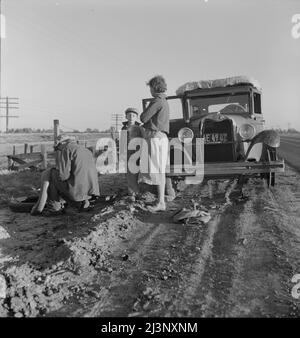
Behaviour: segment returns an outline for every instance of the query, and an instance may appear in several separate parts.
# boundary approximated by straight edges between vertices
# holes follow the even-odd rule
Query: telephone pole
[[[1,68],[2,60],[2,11],[1,4],[2,6],[1,0],[0,1],[0,97],[1,99],[2,90],[1,86],[2,72],[2,66]],[[1,132],[1,122],[0,124],[0,134]]]
[[[4,98],[0,98],[0,109],[5,109],[5,115],[0,115],[0,118],[5,118],[6,120],[6,133],[10,132],[9,131],[9,119],[12,118],[17,118],[20,116],[14,115],[10,115],[10,109],[17,109],[20,107],[17,107],[19,103],[18,100],[20,99],[16,98],[12,98],[6,97]]]
[[[114,127],[115,125],[116,131],[119,131],[120,127],[119,129],[119,125],[120,125],[123,118],[124,117],[123,114],[112,114],[112,119]]]

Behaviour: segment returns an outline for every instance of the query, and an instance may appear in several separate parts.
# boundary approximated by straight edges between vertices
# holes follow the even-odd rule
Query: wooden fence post
[[[57,139],[59,135],[59,121],[60,120],[56,119],[54,121],[54,145],[58,144],[57,143]]]
[[[46,146],[45,144],[41,144],[41,148],[42,164],[42,168],[44,171],[47,167],[47,155]]]
[[[26,142],[24,145],[24,154],[27,154],[28,146],[28,145]]]
[[[8,170],[11,170],[13,164],[13,160],[9,157],[8,158]]]
[[[30,145],[30,153],[33,153],[33,145]]]
[[[13,166],[14,161],[13,161],[11,157],[8,157],[8,170],[11,170]],[[16,148],[14,144],[13,147],[13,157],[16,153]]]

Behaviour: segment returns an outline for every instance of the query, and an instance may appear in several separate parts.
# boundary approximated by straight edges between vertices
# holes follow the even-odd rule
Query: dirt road
[[[182,187],[176,199],[168,204],[168,210],[163,213],[151,214],[145,210],[143,203],[130,204],[124,199],[119,200],[113,208],[109,206],[101,210],[95,210],[89,214],[76,214],[70,210],[66,216],[53,218],[37,217],[21,214],[13,214],[3,206],[1,210],[2,232],[0,262],[7,285],[7,295],[0,308],[0,315],[5,316],[181,316],[208,317],[257,316],[300,317],[300,299],[292,298],[292,276],[300,272],[300,182],[298,174],[288,168],[286,172],[278,177],[278,186],[269,190],[260,180],[252,179],[242,190],[235,180],[209,182],[201,186]],[[211,213],[212,219],[206,224],[191,219],[187,224],[176,224],[172,222],[172,214],[182,206],[190,207],[193,202]],[[105,179],[106,189],[124,188],[124,177],[109,174]]]

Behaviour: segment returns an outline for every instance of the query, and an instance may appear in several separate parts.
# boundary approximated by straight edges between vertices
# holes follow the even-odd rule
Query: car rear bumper
[[[273,173],[284,172],[285,166],[284,160],[275,160],[277,161],[263,162],[212,162],[203,164],[198,166],[194,165],[186,166],[184,170],[180,170],[182,166],[181,167],[172,165],[167,169],[167,177],[178,177],[182,176],[184,177],[188,176],[223,177],[245,175],[249,175],[265,173]]]

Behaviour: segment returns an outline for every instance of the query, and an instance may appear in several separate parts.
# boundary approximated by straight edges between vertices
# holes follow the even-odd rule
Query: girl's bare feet
[[[161,211],[165,211],[166,209],[166,204],[161,202],[158,203],[153,206],[149,206],[148,209],[150,211],[155,213],[156,212]]]

